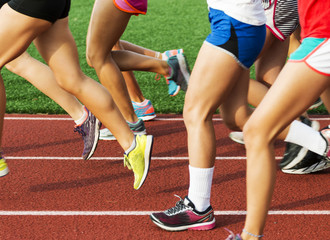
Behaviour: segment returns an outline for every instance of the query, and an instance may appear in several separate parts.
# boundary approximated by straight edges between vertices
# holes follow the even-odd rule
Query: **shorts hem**
[[[225,53],[234,58],[234,59],[243,69],[248,70],[249,68],[244,65],[244,64],[240,62],[238,58],[232,53],[229,51],[225,49],[220,46],[220,47],[213,44],[205,40],[204,43],[208,45]]]
[[[139,14],[146,15],[147,12],[146,11],[142,11],[135,8],[126,1],[125,2],[131,9],[132,10],[125,9],[118,5],[116,1],[114,0],[113,1],[113,2],[117,9],[119,9],[119,10],[130,14],[137,15],[141,15]]]

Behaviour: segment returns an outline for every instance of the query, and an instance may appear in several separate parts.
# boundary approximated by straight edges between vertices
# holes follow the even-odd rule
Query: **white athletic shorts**
[[[280,40],[283,41],[288,37],[295,31],[299,24],[298,8],[297,4],[297,0],[263,0],[262,2],[265,10],[265,14],[267,19],[266,26],[273,34],[276,37]]]
[[[319,73],[330,77],[330,38],[304,38],[300,46],[295,52],[291,54],[288,61],[295,62],[305,62],[310,68]]]

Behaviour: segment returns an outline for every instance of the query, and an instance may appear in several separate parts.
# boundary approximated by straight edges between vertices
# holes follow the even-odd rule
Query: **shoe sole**
[[[176,96],[179,92],[181,88],[179,87],[181,86],[177,85],[178,86],[175,92],[171,94],[168,94],[172,97]]]
[[[115,136],[111,135],[104,135],[100,134],[99,139],[99,140],[103,140],[110,141],[116,140]],[[147,134],[146,130],[139,132],[134,132],[134,131],[132,132],[136,135],[145,135]],[[101,132],[103,130],[102,128]]]
[[[159,227],[165,230],[169,231],[173,231],[173,232],[177,231],[192,230],[210,230],[214,228],[216,224],[215,223],[215,217],[211,222],[203,223],[198,223],[187,226],[178,226],[174,227],[166,226],[161,223],[155,218],[154,217],[152,213],[150,216],[150,217],[153,223],[155,224]]]
[[[180,83],[181,88],[183,91],[187,91],[188,83],[190,75],[189,70],[188,72],[188,67],[186,59],[184,55],[182,54],[178,54],[177,57],[180,68],[181,73],[182,72],[184,80]]]
[[[236,138],[233,133],[232,131],[229,135],[229,138],[233,141],[240,144],[245,145],[245,144],[244,140],[240,138]]]
[[[9,168],[8,167],[4,169],[5,170],[0,171],[0,177],[2,177],[8,174],[9,172]]]
[[[290,174],[301,174],[299,175],[313,173],[324,170],[330,167],[330,164],[326,161],[322,161],[306,168],[300,169],[282,169],[282,172]]]
[[[144,173],[141,179],[140,184],[135,190],[137,190],[141,188],[145,181],[147,177],[149,171],[151,159],[152,152],[153,146],[153,142],[154,140],[152,135],[146,135],[147,139],[144,158],[145,164],[145,168]]]
[[[321,106],[323,103],[323,101],[321,101],[319,102],[315,104],[314,104],[308,108],[308,110],[312,110],[317,108]]]
[[[297,165],[298,163],[302,161],[302,160],[306,155],[308,151],[308,149],[303,147],[304,148],[301,148],[299,152],[295,158],[288,164],[284,167],[283,166],[282,170],[284,173],[285,171],[290,169]]]
[[[89,154],[84,160],[89,160],[93,155],[95,151],[98,144],[99,137],[100,133],[101,122],[97,119],[96,120],[96,126],[94,134],[94,142],[91,150]]]
[[[157,117],[156,116],[155,114],[152,115],[146,115],[141,117],[137,117],[140,119],[144,121],[149,121]]]

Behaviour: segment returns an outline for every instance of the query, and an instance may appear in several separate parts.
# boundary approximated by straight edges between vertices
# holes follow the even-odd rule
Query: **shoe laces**
[[[78,132],[80,135],[84,137],[85,135],[86,137],[86,134],[82,128],[81,126],[77,126],[74,128],[74,132]]]
[[[124,158],[124,167],[126,167],[130,170],[132,170],[132,168],[127,155],[125,155]]]
[[[183,211],[187,209],[191,209],[193,208],[189,206],[185,204],[184,205],[184,200],[179,196],[177,195],[173,195],[179,198],[181,200],[177,202],[175,206],[165,211],[165,214],[170,216],[173,215],[174,215]]]

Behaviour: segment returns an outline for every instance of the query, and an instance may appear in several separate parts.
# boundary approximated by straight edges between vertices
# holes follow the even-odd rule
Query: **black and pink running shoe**
[[[150,216],[151,220],[158,226],[163,229],[168,231],[172,231],[195,230],[209,230],[215,228],[215,222],[214,213],[212,207],[210,206],[203,212],[198,212],[195,208],[194,204],[186,197],[183,199],[178,196],[181,200],[177,202],[175,206],[163,212],[153,213]]]

